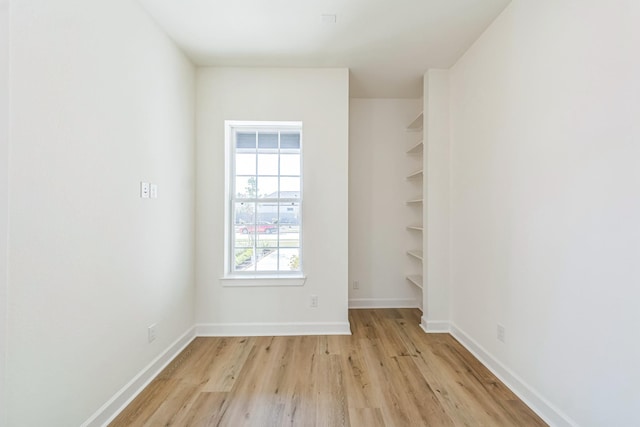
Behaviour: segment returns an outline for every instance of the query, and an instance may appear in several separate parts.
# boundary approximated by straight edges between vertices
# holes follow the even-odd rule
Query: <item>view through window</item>
[[[230,127],[231,148],[229,199],[231,223],[229,229],[231,248],[229,271],[234,274],[279,273],[300,273],[302,264],[302,224],[301,220],[302,192],[301,154],[302,132],[301,123],[289,123],[273,122],[256,125],[235,122]]]

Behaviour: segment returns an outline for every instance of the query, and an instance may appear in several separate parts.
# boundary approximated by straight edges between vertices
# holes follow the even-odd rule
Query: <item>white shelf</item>
[[[406,278],[407,280],[416,286],[421,289],[423,288],[423,279],[422,275],[407,275]]]
[[[423,152],[423,147],[424,149],[423,142],[421,141],[419,142],[408,150],[407,149],[406,153],[411,155],[414,154],[418,154]]]
[[[419,170],[417,171],[416,171],[407,176],[406,179],[414,179],[419,177],[422,176],[423,172],[423,170]]]
[[[421,112],[406,128],[407,132],[418,133],[420,135],[411,136],[411,145],[406,151],[406,155],[413,157],[408,163],[421,168],[420,170],[413,171],[406,176],[406,180],[409,181],[406,185],[419,194],[414,193],[404,202],[412,212],[412,216],[420,213],[424,208],[424,204],[428,202],[424,193],[423,183],[425,163],[425,155],[424,136],[422,135],[423,125],[423,113]],[[407,255],[420,261],[420,268],[415,270],[415,274],[406,274],[406,280],[418,288],[422,291],[423,287],[423,276],[420,270],[424,270],[423,252],[424,238],[424,225],[414,223],[416,222],[421,222],[416,216],[413,223],[405,224],[406,228],[413,236],[406,236],[408,244],[415,249],[407,250]],[[416,166],[419,164],[423,166]]]
[[[418,131],[422,130],[423,126],[423,113],[421,112],[409,125],[407,128],[408,131]]]

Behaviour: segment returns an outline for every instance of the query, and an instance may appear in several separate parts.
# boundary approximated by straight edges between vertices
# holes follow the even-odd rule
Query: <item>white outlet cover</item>
[[[505,328],[503,325],[499,324],[497,326],[497,339],[502,342],[504,343],[505,341]]]
[[[150,198],[155,199],[158,197],[158,185],[156,184],[151,183],[150,186]]]
[[[153,342],[156,338],[156,324],[155,324],[148,326],[148,341],[149,343]]]

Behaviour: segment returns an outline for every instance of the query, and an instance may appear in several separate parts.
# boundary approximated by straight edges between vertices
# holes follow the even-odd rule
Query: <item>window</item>
[[[229,274],[241,276],[252,275],[300,275],[302,271],[302,178],[301,163],[302,128],[300,122],[227,122],[227,139],[229,158],[227,175],[228,193],[228,224],[227,228],[228,262],[227,270]]]

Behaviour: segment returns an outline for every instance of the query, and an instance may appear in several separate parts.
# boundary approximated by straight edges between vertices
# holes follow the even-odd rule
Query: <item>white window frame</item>
[[[222,280],[224,286],[302,286],[306,279],[303,272],[303,222],[302,218],[303,204],[303,165],[303,147],[302,122],[292,121],[244,121],[226,120],[225,125],[225,217],[225,248],[224,252],[225,274]],[[233,216],[233,208],[236,198],[234,191],[236,146],[235,141],[235,133],[242,130],[253,131],[267,131],[271,132],[278,131],[295,130],[300,132],[300,192],[299,197],[294,199],[270,198],[256,198],[257,203],[280,203],[290,201],[298,204],[299,214],[299,270],[295,271],[280,270],[276,271],[234,271],[235,250],[234,245],[235,222]],[[278,224],[278,233],[280,233],[280,224]]]

